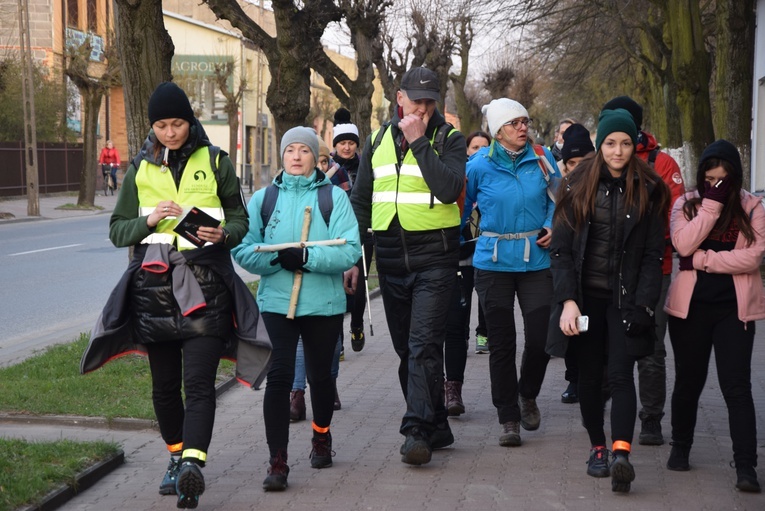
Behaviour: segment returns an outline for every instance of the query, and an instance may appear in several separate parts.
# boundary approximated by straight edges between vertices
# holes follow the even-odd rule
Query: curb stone
[[[77,475],[73,484],[62,486],[62,487],[47,494],[39,503],[26,507],[19,508],[19,511],[51,511],[59,507],[71,499],[76,495],[89,488],[106,475],[124,463],[124,451],[120,449],[116,454],[89,467]]]

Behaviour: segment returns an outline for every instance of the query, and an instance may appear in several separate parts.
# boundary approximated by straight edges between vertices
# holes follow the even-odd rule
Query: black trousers
[[[314,418],[313,422],[319,427],[328,428],[332,420],[335,390],[335,382],[331,371],[334,352],[343,323],[343,315],[325,316],[304,316],[288,320],[284,314],[263,312],[261,315],[273,346],[271,364],[267,377],[263,406],[266,435],[271,457],[275,457],[280,450],[286,451],[289,437],[289,418],[290,396],[294,378],[296,353],[298,339],[302,338],[308,383],[311,387],[311,402]]]
[[[714,348],[719,383],[728,411],[728,418],[735,465],[740,467],[757,465],[756,419],[751,388],[751,368],[755,323],[751,321],[744,323],[738,319],[735,303],[728,307],[710,306],[692,302],[687,319],[682,319],[670,316],[668,322],[670,338],[674,353],[676,377],[672,398],[672,441],[692,445],[698,410],[698,402],[707,378],[711,352]]]
[[[499,422],[520,421],[519,395],[531,399],[536,398],[540,391],[550,357],[545,350],[552,292],[552,278],[549,269],[529,272],[498,272],[475,269],[475,287],[484,312],[488,333],[490,375],[493,404],[497,410]],[[523,314],[525,341],[519,379],[516,365],[516,353],[517,349],[514,307],[516,294]]]
[[[453,288],[450,309],[447,321],[444,351],[444,358],[447,381],[464,382],[464,374],[467,358],[467,342],[471,312],[471,305],[474,279],[472,266],[462,266]]]
[[[224,340],[214,337],[199,337],[180,341],[172,341],[146,344],[152,378],[152,399],[162,437],[166,444],[171,445],[183,442],[183,450],[197,450],[206,454],[211,440],[216,406],[215,383],[217,370],[224,345]],[[185,406],[181,390],[182,384],[185,395]]]
[[[627,340],[621,312],[610,300],[584,295],[581,313],[589,316],[589,328],[587,332],[571,338],[570,343],[577,343],[576,351],[578,356],[579,376],[578,390],[581,413],[592,445],[605,445],[606,441],[603,416],[604,398],[602,390],[605,364],[612,400],[610,419],[612,440],[632,443],[637,412],[637,399],[633,374],[636,358],[627,354]]]
[[[653,354],[637,360],[638,374],[638,389],[641,406],[638,416],[642,420],[650,417],[661,419],[664,415],[664,410],[666,399],[666,368],[665,361],[666,357],[665,338],[667,331],[668,314],[663,310],[664,303],[671,279],[671,275],[663,275],[661,293],[655,310],[656,334],[656,340]]]
[[[401,275],[380,274],[380,284],[386,318],[394,349],[399,357],[399,381],[408,406],[399,431],[406,436],[409,429],[416,426],[431,434],[437,426],[447,422],[447,414],[444,404],[443,351],[446,332],[446,322],[452,300],[456,277],[455,268],[437,268]]]

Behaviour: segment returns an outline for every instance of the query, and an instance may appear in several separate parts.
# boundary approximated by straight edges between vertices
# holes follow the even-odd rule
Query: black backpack
[[[260,211],[262,223],[260,231],[262,238],[265,234],[265,229],[274,211],[279,193],[279,188],[273,183],[266,188]],[[333,202],[332,191],[333,185],[326,185],[318,187],[318,198],[319,208],[325,223],[329,228],[330,219],[333,208]]]

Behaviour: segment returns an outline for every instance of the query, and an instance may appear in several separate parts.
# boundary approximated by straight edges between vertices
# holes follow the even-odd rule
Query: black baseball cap
[[[414,67],[406,72],[402,78],[400,89],[405,92],[408,98],[414,101],[422,99],[428,99],[440,102],[441,96],[438,76],[431,70],[421,67]]]

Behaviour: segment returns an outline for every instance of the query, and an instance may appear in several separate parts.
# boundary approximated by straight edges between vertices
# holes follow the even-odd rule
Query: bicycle
[[[114,195],[115,185],[112,179],[111,172],[111,164],[102,164],[101,166],[103,178],[104,197],[108,195],[108,191],[111,191],[111,195]]]

